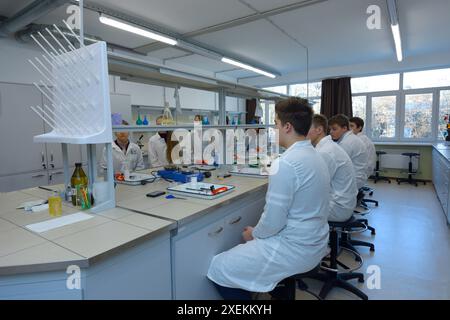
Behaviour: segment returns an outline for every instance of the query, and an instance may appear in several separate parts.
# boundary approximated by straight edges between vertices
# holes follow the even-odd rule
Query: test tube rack
[[[109,200],[92,208],[91,212],[98,212],[115,207],[114,185],[112,155],[112,131],[108,68],[106,43],[102,41],[86,46],[82,42],[80,38],[68,24],[63,20],[66,28],[79,43],[78,49],[68,40],[64,32],[53,23],[52,30],[46,28],[30,36],[42,50],[44,55],[27,60],[31,65],[42,77],[39,83],[33,82],[34,86],[39,90],[48,102],[35,106],[30,106],[31,110],[39,116],[53,131],[33,137],[35,143],[62,143],[62,148],[65,182],[66,186],[70,184],[70,178],[67,147],[68,144],[80,144],[87,145],[90,190],[93,190],[93,186],[97,176],[96,168],[95,149],[95,144],[105,144],[107,152],[107,176]]]

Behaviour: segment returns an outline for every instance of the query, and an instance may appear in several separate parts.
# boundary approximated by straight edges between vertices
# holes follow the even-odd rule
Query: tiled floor
[[[380,271],[380,289],[368,289],[368,281],[361,285],[355,279],[350,282],[366,293],[370,299],[450,299],[450,230],[447,226],[445,217],[436,195],[432,184],[415,186],[403,185],[399,186],[393,181],[392,185],[382,182],[369,185],[376,189],[373,198],[380,201],[379,208],[373,208],[370,214],[366,216],[370,225],[376,228],[377,233],[374,237],[367,231],[363,234],[352,238],[373,242],[375,246],[376,252],[370,253],[368,248],[362,247],[357,247],[364,260],[364,266],[358,271],[364,273],[367,281],[372,273],[367,273],[368,266],[378,266]],[[334,288],[326,299],[358,299],[353,294],[338,288]],[[313,280],[306,280],[311,290],[318,293],[321,287],[321,282]],[[303,292],[297,291],[297,299],[310,299],[313,297]],[[343,256],[342,261],[346,263],[353,260],[347,259]]]

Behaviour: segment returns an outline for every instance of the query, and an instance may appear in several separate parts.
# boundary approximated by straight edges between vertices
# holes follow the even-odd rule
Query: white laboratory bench
[[[145,197],[148,192],[167,189],[168,183],[163,181],[136,186],[118,185],[116,189],[117,208],[96,214],[94,218],[38,234],[27,230],[24,225],[51,219],[47,212],[28,214],[14,208],[21,202],[45,198],[48,192],[36,188],[0,194],[0,299],[214,299],[219,297],[215,289],[206,277],[208,266],[213,256],[236,245],[241,242],[241,234],[245,226],[256,224],[263,210],[268,180],[259,178],[234,177],[218,180],[214,176],[206,182],[236,185],[236,190],[222,197],[212,200],[189,198],[187,200]],[[68,276],[66,270],[71,264],[81,267],[81,289],[67,290],[66,283]],[[69,204],[64,206],[63,215],[78,211]]]

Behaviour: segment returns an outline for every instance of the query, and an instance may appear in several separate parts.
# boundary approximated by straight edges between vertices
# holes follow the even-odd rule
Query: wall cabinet
[[[62,166],[62,149],[60,144],[45,144],[33,142],[33,137],[51,131],[50,127],[31,111],[30,106],[50,104],[34,86],[22,84],[0,83],[0,144],[4,150],[0,154],[0,192],[12,191],[35,186],[61,183],[63,179]],[[68,149],[71,164],[81,161],[81,151],[80,146],[70,145]]]

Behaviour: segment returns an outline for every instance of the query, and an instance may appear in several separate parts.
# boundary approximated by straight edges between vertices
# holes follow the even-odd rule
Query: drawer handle
[[[229,222],[230,225],[233,225],[239,223],[242,219],[242,217],[240,216],[234,220]]]
[[[216,236],[221,233],[224,229],[225,228],[221,227],[219,229],[213,232],[208,233],[209,236]]]
[[[35,175],[31,177],[33,178],[38,178],[46,176],[43,174],[38,174],[40,175]]]

